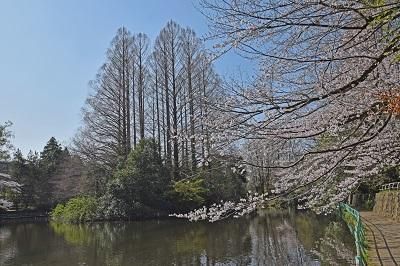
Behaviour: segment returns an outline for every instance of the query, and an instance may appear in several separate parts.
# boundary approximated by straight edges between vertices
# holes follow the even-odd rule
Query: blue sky
[[[14,123],[12,130],[14,134],[13,144],[26,154],[30,149],[40,151],[50,137],[54,136],[65,145],[69,144],[81,122],[81,109],[89,92],[88,82],[95,77],[96,72],[104,61],[105,51],[119,26],[126,26],[132,33],[145,32],[153,41],[163,26],[171,19],[183,26],[190,26],[201,36],[208,32],[207,21],[197,9],[198,1],[184,0],[148,0],[144,1],[134,0],[129,1],[119,0],[66,0],[62,1],[44,0],[1,0],[0,5],[0,123],[10,120]],[[228,75],[239,70],[240,60],[232,54],[224,57],[215,64],[220,75]]]

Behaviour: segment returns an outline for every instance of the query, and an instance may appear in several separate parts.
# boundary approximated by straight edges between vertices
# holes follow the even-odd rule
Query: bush
[[[109,182],[106,193],[112,194],[111,195],[121,207],[124,204],[128,206],[132,206],[139,203],[148,207],[151,209],[165,209],[167,204],[165,195],[170,183],[169,171],[164,166],[160,156],[157,151],[157,146],[153,140],[141,140],[134,150],[130,152],[126,161],[115,173],[112,181]]]
[[[246,173],[242,167],[238,165],[235,158],[215,158],[210,162],[210,167],[205,169],[197,174],[198,178],[204,179],[204,187],[206,188],[207,192],[205,196],[206,201],[205,204],[211,204],[215,202],[226,201],[238,201],[242,197],[246,196]]]
[[[205,200],[206,193],[208,192],[204,185],[204,179],[196,178],[198,179],[186,179],[174,182],[172,194],[174,199],[178,205],[178,209],[186,210],[196,208],[203,204]]]
[[[99,198],[98,211],[98,215],[103,219],[109,219],[113,220],[115,219],[128,218],[132,204],[128,204],[124,199],[119,198],[115,189],[113,189],[117,184],[119,180],[113,180],[107,185],[107,189],[105,194]]]
[[[97,203],[96,198],[88,196],[82,196],[70,199],[67,203],[63,204],[59,204],[55,207],[51,213],[51,219],[58,222],[75,223],[90,221],[96,220],[97,214]]]

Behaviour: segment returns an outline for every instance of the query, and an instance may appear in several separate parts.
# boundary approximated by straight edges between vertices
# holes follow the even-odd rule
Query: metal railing
[[[381,185],[380,191],[389,190],[400,190],[400,182],[392,182],[394,183],[390,183]]]
[[[348,205],[344,203],[339,203],[339,211],[340,215],[347,225],[350,231],[354,238],[356,247],[356,251],[357,253],[355,259],[357,265],[363,266],[367,265],[367,256],[365,238],[364,226],[362,223],[360,213],[356,210],[352,208]]]

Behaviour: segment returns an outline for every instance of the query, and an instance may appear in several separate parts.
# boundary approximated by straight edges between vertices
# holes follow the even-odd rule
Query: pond
[[[353,241],[344,224],[333,217],[317,216],[313,213],[288,211],[262,211],[257,215],[236,219],[229,219],[213,223],[201,222],[192,223],[185,220],[172,219],[126,222],[109,222],[80,225],[68,225],[42,222],[34,223],[19,223],[0,225],[0,265],[151,265],[344,265],[354,265],[355,250]]]

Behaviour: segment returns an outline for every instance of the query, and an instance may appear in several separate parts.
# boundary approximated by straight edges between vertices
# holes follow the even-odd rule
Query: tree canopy
[[[218,41],[217,48],[221,53],[231,50],[258,61],[259,71],[253,80],[246,83],[234,82],[224,84],[230,95],[226,101],[218,103],[214,108],[221,111],[218,119],[208,122],[218,135],[219,141],[226,143],[225,147],[241,145],[244,162],[252,172],[270,177],[271,186],[269,194],[260,198],[270,200],[276,197],[297,198],[301,207],[311,207],[318,211],[331,211],[362,183],[376,177],[384,167],[399,165],[399,140],[398,105],[400,98],[399,76],[400,38],[400,5],[398,1],[262,1],[224,1],[202,0],[201,4],[210,24],[210,37]]]

